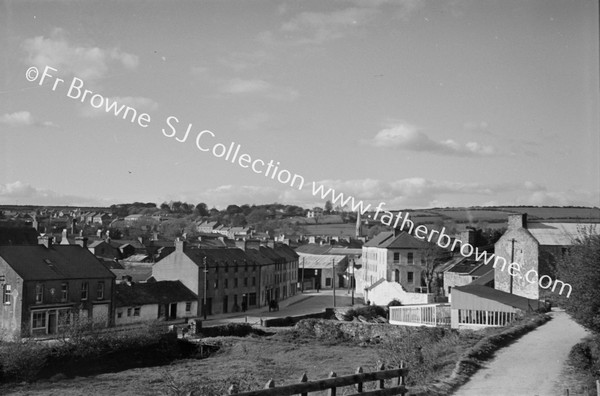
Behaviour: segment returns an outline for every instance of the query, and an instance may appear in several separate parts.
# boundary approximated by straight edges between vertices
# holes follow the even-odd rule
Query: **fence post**
[[[363,391],[363,382],[361,381],[359,382],[357,382],[357,389],[358,393],[362,393]],[[356,371],[356,374],[362,374],[363,372],[363,371],[362,367],[359,366]]]
[[[308,382],[308,380],[306,372],[305,371],[300,379],[300,383],[304,383]],[[300,394],[302,395],[300,396],[308,396],[308,392],[304,392]]]
[[[229,393],[227,394],[232,395],[239,393],[239,389],[237,385],[238,384],[233,384],[229,387],[228,392]]]
[[[336,387],[333,387],[329,389],[327,396],[336,396]],[[337,375],[336,373],[332,371],[329,375],[328,379],[329,378],[333,378],[338,376]]]
[[[397,385],[405,385],[405,377],[403,373],[398,377]],[[405,368],[405,362],[401,360],[399,368],[401,369]]]
[[[384,389],[385,387],[385,380],[381,379],[383,380],[380,380],[379,389]],[[384,364],[382,364],[378,366],[378,371],[382,371],[386,369],[385,368]]]
[[[274,388],[275,387],[275,383],[273,379],[268,380],[265,386],[264,389]]]

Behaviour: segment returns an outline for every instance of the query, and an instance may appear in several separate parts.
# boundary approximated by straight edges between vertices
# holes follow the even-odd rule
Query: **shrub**
[[[25,381],[31,381],[35,379],[45,365],[49,355],[49,349],[42,344],[34,341],[27,341],[25,342],[3,343],[0,349],[0,364],[2,368],[2,374],[4,378],[8,380]]]
[[[266,333],[259,329],[254,329],[250,324],[246,323],[228,323],[227,325],[210,327],[200,329],[199,332],[202,336],[207,337],[233,336],[238,337],[245,337],[251,334],[263,335]]]
[[[353,318],[361,316],[365,317],[367,320],[371,319],[375,317],[381,316],[385,318],[387,315],[387,311],[384,307],[380,306],[372,305],[367,306],[349,310],[345,313],[344,318],[349,321],[353,320]]]
[[[592,367],[593,363],[593,359],[592,352],[590,347],[587,343],[583,342],[576,344],[571,350],[568,359],[568,363],[577,369],[583,371],[587,371]]]
[[[395,306],[402,306],[402,304],[399,300],[395,299],[394,299],[387,304],[388,307]]]

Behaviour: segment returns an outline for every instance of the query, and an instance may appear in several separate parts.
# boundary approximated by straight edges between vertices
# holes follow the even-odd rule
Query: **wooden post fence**
[[[276,387],[273,379],[269,380],[265,385],[264,389],[240,393],[237,386],[233,385],[229,388],[229,395],[244,396],[285,396],[298,395],[307,396],[309,392],[328,390],[328,396],[336,396],[337,388],[356,385],[357,393],[350,396],[373,396],[396,395],[405,395],[408,391],[406,387],[406,378],[408,370],[402,361],[400,368],[390,369],[385,369],[384,365],[379,366],[378,371],[372,372],[364,373],[362,367],[358,367],[355,374],[338,377],[335,372],[330,372],[328,379],[309,381],[305,372],[300,379],[298,384],[286,385]],[[363,391],[364,382],[372,382],[378,381],[379,389],[372,391]],[[397,378],[397,385],[390,388],[385,388],[385,380]]]

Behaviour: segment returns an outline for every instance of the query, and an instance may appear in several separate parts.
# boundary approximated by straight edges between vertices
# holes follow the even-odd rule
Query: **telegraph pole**
[[[512,244],[511,249],[511,263],[515,262],[514,261],[514,254],[515,240],[514,237],[511,241]],[[510,284],[510,294],[514,293],[513,292],[513,277],[510,273],[510,271],[507,272],[509,272]],[[510,269],[510,266],[509,267]]]
[[[207,258],[205,255],[203,259],[204,271],[204,280],[203,301],[203,316],[205,321],[207,318],[207,292],[208,278],[207,280],[208,273],[207,262]]]
[[[353,258],[352,261],[352,268],[351,285],[351,303],[353,307],[354,305],[354,272],[355,262]]]
[[[305,263],[305,259],[306,258],[302,257],[302,269],[301,284],[301,288],[302,294],[304,291],[304,277]]]
[[[333,257],[332,259],[332,276],[333,294],[333,305],[334,309],[336,306],[336,302],[335,285],[336,276],[335,269],[335,263]]]

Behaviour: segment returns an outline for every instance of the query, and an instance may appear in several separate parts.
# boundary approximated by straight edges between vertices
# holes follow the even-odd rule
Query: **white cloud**
[[[299,95],[297,91],[288,87],[282,87],[276,86],[262,79],[247,79],[235,78],[230,80],[225,81],[220,85],[219,90],[221,93],[233,95],[244,95],[257,94],[271,99],[285,101],[294,101]]]
[[[366,140],[363,139],[361,142],[377,147],[422,152],[427,152],[447,155],[466,156],[487,156],[495,154],[495,149],[491,146],[483,145],[476,142],[469,142],[464,145],[458,143],[451,139],[443,141],[434,141],[427,135],[419,130],[419,128],[410,124],[401,122],[379,131],[372,139]]]
[[[12,183],[0,184],[0,204],[38,205],[70,205],[93,206],[106,206],[110,205],[109,201],[96,198],[84,197],[72,195],[61,194],[51,190],[41,189],[35,187],[29,184],[17,181]]]
[[[24,40],[23,47],[28,54],[26,60],[28,65],[36,66],[42,70],[47,66],[53,67],[63,74],[74,75],[85,80],[94,80],[104,77],[113,66],[117,65],[129,70],[135,69],[140,62],[136,55],[122,51],[118,48],[101,48],[93,46],[77,45],[70,44],[63,29],[55,29],[49,37],[39,36]]]
[[[28,111],[20,111],[12,113],[7,113],[1,116],[0,117],[0,124],[6,125],[12,127],[32,126],[47,127],[57,127],[57,125],[50,121],[40,121],[36,120],[34,116]]]
[[[247,131],[253,131],[258,130],[262,128],[271,120],[271,116],[269,114],[262,112],[257,112],[241,118],[238,120],[237,125],[239,129]]]

